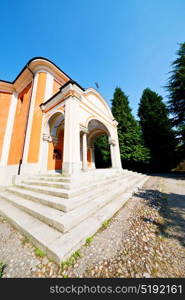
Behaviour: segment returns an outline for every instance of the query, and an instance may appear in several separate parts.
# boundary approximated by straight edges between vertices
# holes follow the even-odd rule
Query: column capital
[[[117,127],[119,123],[114,119],[113,118],[113,123],[115,127]]]
[[[116,144],[116,140],[111,138],[110,136],[109,139],[109,144],[115,146]]]
[[[80,131],[83,133],[88,134],[89,132],[87,127],[80,125]]]
[[[43,141],[52,142],[52,138],[49,134],[45,133],[43,133],[42,137]]]

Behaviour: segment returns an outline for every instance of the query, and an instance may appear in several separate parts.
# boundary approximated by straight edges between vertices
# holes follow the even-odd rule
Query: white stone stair
[[[66,213],[60,211],[56,209],[51,208],[45,205],[39,204],[29,200],[24,199],[7,192],[2,193],[1,196],[12,204],[30,214],[37,217],[40,220],[44,222],[62,232],[68,231],[80,222],[85,219],[90,215],[112,200],[119,194],[123,192],[127,189],[129,189],[130,185],[137,184],[140,180],[141,175],[139,176],[133,176],[132,181],[126,184],[122,178],[122,182],[118,181],[111,185],[104,186],[104,193],[98,196],[95,192],[96,197],[90,201],[87,199],[86,203],[71,211]],[[122,184],[120,188],[120,184]]]
[[[113,216],[114,213],[122,207],[122,206],[130,197],[148,178],[147,176],[133,172],[123,172],[113,178],[101,175],[99,171],[100,177],[104,177],[98,185],[98,180],[94,184],[90,184],[90,189],[76,188],[68,191],[73,195],[73,190],[80,190],[80,193],[75,196],[67,198],[60,198],[62,188],[49,188],[54,192],[49,194],[36,190],[35,185],[33,190],[27,188],[27,184],[22,184],[11,187],[0,193],[0,214],[6,218],[38,247],[47,253],[48,257],[59,263],[66,259],[84,243],[86,238],[94,234],[101,226],[103,222]],[[85,176],[88,176],[89,182],[93,182],[91,176],[94,177],[95,171],[91,174],[84,175],[84,186],[85,184]],[[54,178],[60,178],[60,174],[56,176],[48,176],[55,182]],[[39,177],[41,182],[46,175],[43,175]],[[57,189],[60,194],[55,194]],[[49,187],[43,186],[44,189]]]
[[[98,176],[94,177],[94,172],[92,172],[90,178],[88,177],[83,180],[74,179],[74,183],[69,186],[64,188],[63,183],[53,182],[47,181],[47,185],[43,184],[45,181],[38,180],[35,182],[30,181],[32,180],[26,179],[28,180],[23,180],[23,182],[16,184],[17,187],[35,192],[39,192],[50,195],[68,199],[82,194],[83,193],[87,192],[92,189],[96,188],[101,185],[108,184],[108,181],[110,178],[111,182],[114,178],[114,181],[121,176],[132,176],[138,174],[134,172],[130,173],[130,172],[114,174],[113,175],[105,176],[98,177]],[[58,185],[58,187],[53,187],[53,185]],[[83,174],[82,178],[86,176],[84,175]],[[86,175],[89,176],[89,174]]]
[[[12,194],[16,195],[24,199],[31,200],[50,207],[66,212],[78,207],[79,206],[98,197],[100,195],[107,189],[113,188],[112,184],[117,185],[122,184],[128,181],[132,175],[132,179],[139,175],[135,174],[129,174],[124,176],[116,177],[117,180],[115,182],[115,178],[111,178],[105,181],[101,181],[96,189],[96,193],[95,194],[94,189],[90,185],[88,190],[79,196],[73,197],[69,199],[59,197],[42,193],[36,192],[29,190],[18,187],[20,186],[15,186],[11,187],[5,192],[1,194],[1,196],[8,200],[8,199],[12,198]]]

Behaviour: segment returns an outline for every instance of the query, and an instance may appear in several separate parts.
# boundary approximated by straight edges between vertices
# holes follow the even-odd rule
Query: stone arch
[[[56,135],[56,130],[55,130],[57,127],[56,121],[58,124],[64,120],[64,115],[61,111],[57,111],[52,114],[48,116],[45,122],[45,124],[44,133],[49,135],[54,136]]]
[[[112,114],[111,110],[107,102],[106,101],[98,91],[93,88],[89,88],[85,90],[83,94],[88,100],[100,110],[108,116],[113,120],[114,118]]]
[[[64,132],[64,116],[62,112],[61,111],[57,111],[48,117],[45,128],[47,131],[46,135],[48,135],[48,149],[47,166],[47,170],[53,170],[58,171],[62,169],[63,155]]]
[[[92,145],[94,141],[95,141],[97,137],[103,134],[106,134],[110,139],[111,135],[111,134],[108,128],[103,122],[96,118],[91,118],[88,122],[87,128],[88,130],[88,144],[91,145]]]
[[[86,125],[86,130],[87,148],[87,167],[90,168],[95,168],[95,151],[94,144],[97,138],[102,135],[106,135],[108,138],[109,140],[111,137],[111,133],[108,127],[100,120],[95,117],[91,117],[87,120]],[[84,139],[82,138],[81,139],[81,145],[83,144],[82,140]],[[83,134],[82,132],[82,137],[83,137],[84,132]]]

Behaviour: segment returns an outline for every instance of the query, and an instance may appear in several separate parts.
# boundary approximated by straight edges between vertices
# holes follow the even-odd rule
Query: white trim
[[[15,116],[17,104],[17,93],[14,92],[12,95],[11,100],[11,102],[8,115],[7,123],[4,137],[2,149],[0,164],[3,166],[7,165],[9,152],[10,148],[11,139]]]
[[[65,101],[61,103],[60,103],[54,107],[50,110],[45,113],[45,116],[48,117],[49,115],[49,118],[54,114],[57,112],[60,112],[64,114],[64,112],[59,110],[58,109],[64,106],[65,106]]]
[[[58,92],[57,93],[57,94],[53,96],[52,100],[46,103],[42,103],[41,109],[44,110],[48,110],[54,106],[52,105],[58,105],[61,101],[62,99],[64,102],[63,97],[67,92],[74,91],[80,94],[81,96],[81,89],[77,86],[74,84],[74,85],[70,83],[68,85]],[[81,100],[74,96],[72,96],[74,100],[78,101],[82,101]],[[68,96],[65,100],[68,100],[66,99],[70,96]]]
[[[33,118],[35,105],[36,96],[38,80],[38,73],[37,73],[34,78],[33,88],[32,93],[30,108],[28,122],[27,132],[26,135],[24,151],[23,158],[23,163],[26,163],[28,158],[28,154],[30,141],[32,125]]]
[[[54,74],[49,68],[45,67],[44,67],[41,65],[35,68],[33,69],[35,70],[31,70],[34,72],[34,76],[35,75],[39,73],[46,73],[51,75],[51,77],[52,75],[54,79]]]
[[[44,141],[43,142],[43,137],[45,121],[44,115],[42,113],[42,125],[40,139],[39,156],[39,160],[40,170],[45,171],[47,170],[48,151],[48,142]],[[45,90],[44,101],[46,101],[52,96],[53,90],[54,78],[52,74],[48,73],[47,73]]]
[[[41,109],[44,110],[49,110],[53,105],[55,106],[59,104],[61,102],[62,98],[62,91],[59,92],[61,93],[57,93],[57,95],[52,99],[53,100],[45,104],[42,104],[42,105]]]
[[[61,75],[68,80],[70,80],[70,77],[61,70],[55,65],[51,62],[47,60],[43,59],[38,59],[40,58],[33,60],[30,65],[30,68],[32,64],[36,62],[40,62],[40,64],[36,66],[33,66],[32,69],[33,72],[37,71],[41,69],[46,71],[50,73],[56,74],[58,72],[59,74],[63,74]],[[50,66],[47,66],[43,65],[43,62],[48,64]],[[51,66],[53,68],[54,66],[55,70],[53,71],[51,70]]]
[[[110,107],[107,102],[98,91],[97,91],[93,88],[89,88],[85,90],[82,95],[87,95],[88,97],[88,93],[92,93],[101,99],[101,101],[106,108],[108,113],[108,116],[111,117],[112,121],[114,118],[114,117],[111,111]],[[104,113],[106,112],[103,111],[91,101],[92,100],[88,98],[89,102],[93,105],[99,110]]]
[[[54,76],[52,74],[48,73],[47,72],[46,83],[45,92],[44,101],[46,101],[52,96],[53,90]]]
[[[111,119],[110,121],[110,118],[105,118],[105,115],[103,115],[96,111],[96,110],[95,108],[92,116],[92,112],[91,107],[86,107],[85,103],[81,102],[80,105],[81,109],[83,109],[83,110],[88,112],[91,117],[87,118],[85,122],[85,126],[88,127],[88,123],[91,121],[89,120],[96,119],[102,123],[108,128],[110,128],[110,130],[115,128],[114,124],[113,126]],[[106,123],[107,125],[104,124]]]

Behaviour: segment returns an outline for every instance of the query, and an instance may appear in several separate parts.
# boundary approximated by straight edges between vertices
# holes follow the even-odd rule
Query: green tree
[[[176,126],[184,126],[185,124],[185,43],[183,43],[179,45],[181,46],[177,52],[178,57],[177,58],[172,64],[172,68],[171,75],[168,82],[167,88],[169,92],[169,109],[173,116],[173,124]]]
[[[168,111],[166,105],[162,102],[162,97],[155,92],[148,88],[144,90],[139,104],[138,115],[140,118],[140,124],[142,129],[145,145],[150,149],[151,157],[151,166],[152,170],[159,171],[163,171],[170,170],[176,163],[174,153],[175,148],[176,144],[174,131],[172,130],[172,126],[168,116]]]
[[[145,165],[149,163],[150,155],[149,150],[145,147],[143,142],[142,133],[139,123],[136,121],[131,112],[131,107],[130,109],[128,98],[121,89],[117,87],[115,90],[112,101],[112,112],[114,117],[118,122],[118,134],[120,147],[120,151],[122,163],[123,167],[133,169],[143,168]]]
[[[95,155],[95,159],[96,167],[99,168],[106,168],[111,167],[111,163],[110,148],[108,140],[108,136],[106,135],[100,135],[96,140],[94,144]]]
[[[181,43],[178,51],[177,52],[177,58],[172,64],[172,68],[171,75],[168,81],[168,85],[166,87],[169,93],[169,100],[168,104],[170,113],[172,114],[172,123],[177,129],[178,134],[177,135],[179,143],[178,148],[180,156],[180,159],[185,159],[185,104],[185,43]]]

